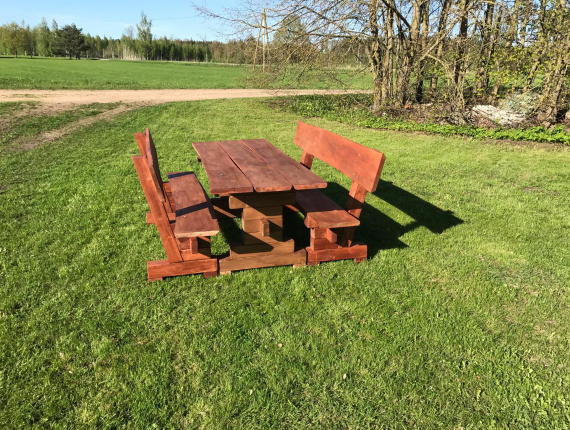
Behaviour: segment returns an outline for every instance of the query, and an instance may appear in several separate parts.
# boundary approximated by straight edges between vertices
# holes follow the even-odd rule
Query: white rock
[[[479,116],[483,117],[489,120],[499,124],[504,127],[513,127],[521,123],[525,120],[525,116],[521,114],[513,112],[503,110],[495,107],[491,105],[477,105],[472,108],[472,113]]]

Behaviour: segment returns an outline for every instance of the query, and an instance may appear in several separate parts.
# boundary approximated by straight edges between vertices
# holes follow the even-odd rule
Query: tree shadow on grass
[[[421,226],[425,227],[433,233],[440,234],[452,227],[463,223],[463,220],[455,216],[453,212],[444,210],[401,188],[391,182],[380,180],[377,190],[373,194],[408,215],[413,221],[405,225],[399,223],[369,204],[365,204],[360,217],[361,224],[356,230],[354,240],[367,243],[369,257],[373,256],[381,250],[400,248],[405,248],[409,246],[400,240],[403,235]],[[349,191],[335,183],[329,183],[324,192],[332,199],[343,207]]]

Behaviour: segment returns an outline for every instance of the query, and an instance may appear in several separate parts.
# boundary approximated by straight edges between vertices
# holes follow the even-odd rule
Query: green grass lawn
[[[142,61],[96,60],[83,59],[79,61],[65,58],[26,58],[0,57],[0,89],[197,89],[220,88],[274,87],[311,88],[335,88],[372,89],[372,81],[370,73],[360,74],[343,69],[339,70],[337,78],[344,82],[328,79],[317,73],[308,73],[303,81],[290,86],[292,78],[288,76],[286,80],[275,82],[267,82],[262,79],[247,79],[249,66],[237,66],[206,63]]]
[[[292,142],[298,116],[272,110],[265,101],[221,100],[163,105],[131,111],[110,122],[96,124],[63,139],[27,152],[10,151],[0,157],[0,428],[52,427],[57,428],[350,428],[549,429],[570,427],[570,268],[570,149],[492,144],[466,139],[359,129],[325,120],[306,120],[386,153],[387,158],[380,186],[368,199],[356,238],[369,244],[369,260],[358,265],[350,261],[325,263],[317,267],[259,269],[206,279],[200,276],[177,277],[150,284],[146,281],[146,260],[165,258],[156,227],[144,224],[147,205],[130,158],[138,150],[132,133],[151,128],[163,171],[194,170],[207,189],[207,178],[192,148],[191,141],[264,137],[297,159],[301,152]],[[329,182],[328,193],[339,199],[350,185],[347,178],[316,160],[314,171]],[[221,234],[213,245],[217,254],[228,248]]]
[[[108,60],[93,60],[83,59],[79,61],[65,58],[22,58],[0,57],[0,88],[9,89],[175,89],[212,88],[238,88],[243,85],[242,80],[245,68],[238,66],[226,66],[211,64],[180,62],[163,62]]]

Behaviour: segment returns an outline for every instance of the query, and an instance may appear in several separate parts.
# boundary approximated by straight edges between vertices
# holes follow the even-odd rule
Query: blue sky
[[[18,1],[5,1],[0,12],[0,24],[6,24],[14,21],[19,23],[23,20],[32,27],[38,24],[44,16],[51,28],[52,19],[56,20],[59,26],[75,23],[86,34],[120,38],[126,27],[136,25],[140,20],[140,15],[143,10],[148,18],[152,20],[152,32],[155,38],[164,36],[184,39],[205,40],[226,40],[228,36],[219,32],[224,26],[215,21],[210,21],[198,15],[192,6],[192,0],[149,1],[118,0],[114,1],[108,0],[83,1],[71,0],[20,0]],[[196,3],[206,5],[212,10],[221,11],[223,7],[235,7],[240,4],[239,0],[196,0]]]

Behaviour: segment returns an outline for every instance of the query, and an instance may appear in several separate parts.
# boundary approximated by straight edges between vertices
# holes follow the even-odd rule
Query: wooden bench
[[[141,154],[146,157],[147,151],[147,145],[150,145],[151,151],[153,155],[150,161],[151,165],[151,175],[156,185],[156,190],[160,200],[164,206],[170,220],[174,222],[175,216],[173,208],[174,204],[169,182],[163,182],[160,173],[156,151],[152,137],[148,128],[146,128],[144,133],[134,133],[135,138]],[[147,224],[154,224],[151,213],[149,210],[146,214],[146,220]]]
[[[147,128],[146,133],[136,133],[135,135],[141,154],[132,157],[138,176],[150,209],[147,221],[156,225],[166,253],[167,260],[147,261],[148,281],[161,280],[167,276],[176,276],[190,274],[203,273],[205,277],[218,275],[218,260],[211,257],[210,237],[218,233],[219,229],[212,205],[202,186],[193,172],[168,173],[168,182],[162,181],[154,144]]]
[[[307,249],[307,264],[316,265],[324,261],[347,259],[353,259],[358,262],[367,259],[367,245],[352,242],[355,229],[360,223],[359,219],[367,193],[376,191],[385,159],[384,154],[376,150],[363,146],[338,135],[318,127],[299,122],[294,141],[302,150],[301,164],[310,169],[315,157],[335,168],[353,180],[344,210],[319,190],[296,191],[296,206],[305,216],[305,224],[310,230],[310,245]]]

